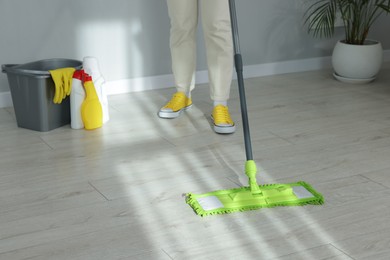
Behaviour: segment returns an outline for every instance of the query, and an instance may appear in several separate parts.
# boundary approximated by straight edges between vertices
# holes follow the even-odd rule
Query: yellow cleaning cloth
[[[71,86],[73,75],[74,71],[75,73],[75,68],[59,68],[61,69],[49,70],[49,71],[54,82],[55,86],[55,92],[54,96],[53,101],[55,104],[59,104],[63,101],[62,100],[66,98],[66,96],[69,96],[71,91]]]

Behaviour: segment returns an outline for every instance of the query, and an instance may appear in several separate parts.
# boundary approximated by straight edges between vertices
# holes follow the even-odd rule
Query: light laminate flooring
[[[47,132],[37,132],[17,127],[12,107],[0,110],[0,259],[108,260],[121,259],[318,259],[390,259],[390,65],[386,63],[376,81],[365,85],[345,84],[332,79],[331,71],[326,70],[253,78],[245,80],[254,157],[259,170],[258,183],[308,182],[324,195],[326,203],[321,206],[284,207],[200,218],[185,202],[184,194],[188,192],[200,193],[248,185],[244,171],[245,155],[237,87],[233,82],[229,107],[238,129],[234,135],[217,135],[212,130],[210,116],[212,106],[207,85],[198,85],[193,94],[194,107],[177,119],[165,120],[157,117],[156,112],[170,97],[174,90],[168,89],[109,96],[111,120],[102,128],[94,131],[72,130],[69,125]]]

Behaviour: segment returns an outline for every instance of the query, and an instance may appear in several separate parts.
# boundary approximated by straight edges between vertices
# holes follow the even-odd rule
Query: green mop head
[[[324,199],[322,195],[314,190],[310,185],[304,182],[300,182],[285,184],[273,184],[257,185],[255,177],[256,173],[256,168],[253,161],[248,161],[246,165],[246,173],[249,177],[250,187],[235,188],[235,189],[215,191],[203,194],[196,194],[190,193],[186,194],[186,201],[198,215],[203,216],[218,214],[230,213],[240,211],[254,210],[262,208],[267,208],[279,206],[301,206],[310,204],[315,205],[319,205],[324,203]]]

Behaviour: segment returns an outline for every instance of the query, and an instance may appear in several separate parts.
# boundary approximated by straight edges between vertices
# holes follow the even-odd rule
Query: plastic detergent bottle
[[[95,57],[88,56],[83,58],[83,68],[87,74],[88,74],[93,77],[92,78],[99,100],[102,106],[103,114],[103,124],[105,124],[108,120],[109,122],[109,111],[107,95],[106,88],[105,80],[103,76],[101,74],[98,61]]]
[[[85,98],[85,93],[82,81],[82,76],[84,72],[83,70],[78,70],[74,72],[72,82],[72,89],[70,95],[70,100],[71,122],[71,128],[74,129],[80,129],[84,128],[84,124],[81,115],[81,106]]]
[[[86,96],[82,104],[81,109],[81,114],[85,129],[90,130],[98,128],[103,125],[103,114],[102,107],[100,102],[92,80],[91,76],[85,73],[83,79],[84,84],[84,88],[86,93]]]

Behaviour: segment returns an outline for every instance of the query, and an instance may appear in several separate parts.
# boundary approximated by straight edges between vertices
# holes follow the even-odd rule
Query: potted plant
[[[332,58],[332,63],[335,77],[340,80],[350,82],[369,82],[373,80],[381,67],[383,59],[383,50],[380,42],[378,41],[367,39],[367,37],[371,27],[381,14],[390,12],[390,0],[309,0],[310,3],[305,14],[305,24],[307,24],[309,33],[316,37],[330,37],[334,35],[335,28],[335,24],[338,14],[342,21],[345,34],[345,39],[338,41],[333,51]]]

